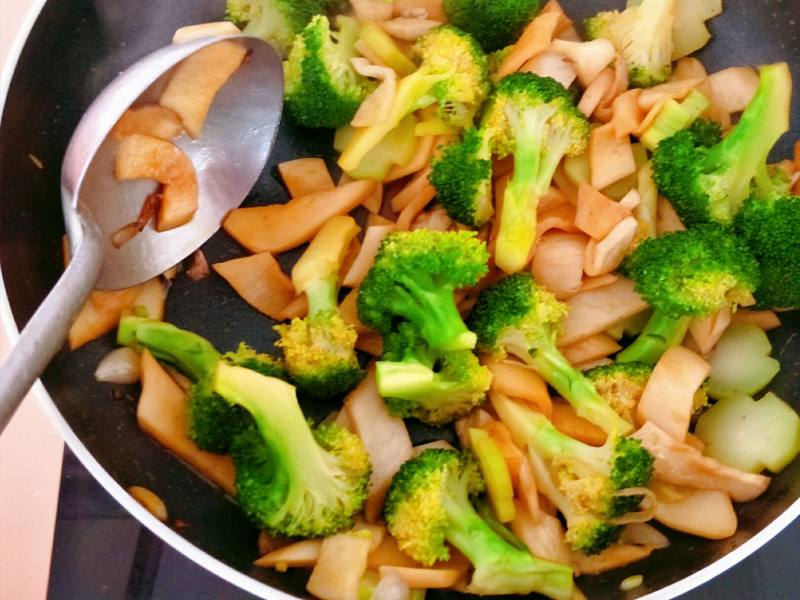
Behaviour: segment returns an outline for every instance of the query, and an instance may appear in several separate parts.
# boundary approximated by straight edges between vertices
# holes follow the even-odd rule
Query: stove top
[[[141,526],[96,482],[69,450],[65,449],[48,598],[54,600],[251,600],[255,597],[231,585],[190,561]],[[682,600],[790,600],[798,597],[797,590],[800,578],[797,567],[800,562],[800,523],[795,522],[766,546],[728,572],[684,596]]]

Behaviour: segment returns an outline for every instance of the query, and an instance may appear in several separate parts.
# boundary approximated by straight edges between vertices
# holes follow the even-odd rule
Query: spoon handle
[[[62,346],[72,323],[93,289],[102,265],[102,254],[100,236],[95,226],[84,221],[81,242],[67,268],[45,299],[25,326],[5,361],[0,366],[0,433],[5,428],[19,405],[39,376]]]

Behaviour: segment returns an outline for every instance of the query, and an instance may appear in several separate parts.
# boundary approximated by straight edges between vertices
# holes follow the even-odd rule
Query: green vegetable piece
[[[719,225],[700,225],[686,231],[680,231],[643,241],[623,264],[624,271],[635,281],[635,289],[656,310],[637,339],[616,357],[621,362],[636,361],[654,365],[668,348],[681,343],[689,324],[690,317],[704,318],[727,306],[732,306],[751,300],[759,280],[759,266],[744,242]]]
[[[752,197],[746,200],[734,223],[737,234],[744,239],[761,266],[761,281],[755,293],[758,306],[766,308],[800,308],[800,211],[800,195],[780,195],[772,198]]]
[[[146,348],[158,359],[174,365],[193,381],[188,397],[187,412],[189,436],[201,449],[222,454],[227,453],[234,438],[252,424],[252,420],[243,408],[229,404],[212,390],[212,379],[219,362],[243,367],[271,377],[286,378],[283,363],[266,354],[259,353],[242,342],[235,352],[229,352],[221,356],[209,341],[196,334],[179,328],[169,323],[132,316],[126,316],[121,319],[117,336],[119,344],[140,348]]]
[[[399,81],[388,119],[376,125],[356,129],[345,147],[339,160],[340,167],[347,172],[356,169],[366,155],[371,150],[408,115],[420,109],[437,103],[437,115],[449,125],[461,128],[470,126],[489,92],[489,82],[487,60],[479,46],[471,36],[451,26],[445,25],[433,29],[419,39],[414,46],[414,55],[420,59],[420,65],[416,70]]]
[[[766,333],[753,323],[731,323],[708,358],[711,367],[707,392],[712,398],[719,399],[741,395],[753,395],[766,386],[780,370],[780,362],[770,356],[772,348]]]
[[[560,510],[567,523],[566,541],[575,551],[590,555],[599,553],[617,540],[621,529],[613,520],[638,509],[643,497],[638,493],[624,494],[628,488],[639,488],[647,485],[653,474],[653,457],[637,439],[611,435],[602,447],[591,446],[567,436],[556,429],[547,417],[523,404],[501,395],[492,398],[492,405],[515,439],[523,441],[533,450],[531,464],[541,491]],[[544,469],[540,470],[537,463],[543,463]]]
[[[536,558],[528,551],[510,543],[480,516],[473,505],[473,498],[483,490],[483,481],[474,459],[469,453],[452,450],[428,449],[418,456],[404,463],[393,479],[387,493],[384,516],[388,529],[398,542],[400,549],[427,567],[439,560],[447,560],[450,555],[449,544],[461,551],[475,568],[465,592],[481,595],[526,594],[538,592],[556,600],[572,600],[573,593],[572,569],[568,566]]]
[[[275,535],[294,537],[313,537],[329,535],[352,525],[353,517],[362,507],[367,495],[367,486],[371,469],[369,457],[359,437],[334,423],[324,424],[312,430],[298,403],[294,387],[282,381],[250,370],[221,363],[216,370],[213,382],[213,390],[232,405],[243,407],[252,417],[254,424],[234,439],[231,450],[236,466],[237,501],[254,523]]]
[[[430,348],[438,351],[469,350],[475,347],[476,335],[468,330],[456,306],[453,293],[455,289],[475,285],[487,271],[488,255],[485,244],[475,238],[475,232],[441,232],[421,229],[410,232],[395,232],[388,235],[382,242],[372,267],[361,285],[358,300],[358,313],[362,321],[385,335],[394,330],[399,322],[406,321],[414,325]]]
[[[775,144],[788,129],[791,92],[791,75],[785,62],[761,67],[759,84],[755,94],[733,130],[721,140],[714,135],[715,131],[707,126],[680,131],[660,143],[653,157],[653,175],[659,190],[672,204],[686,225],[690,227],[700,223],[715,222],[730,226],[748,196],[768,197],[789,192],[785,180],[774,178],[767,166],[769,154]]]
[[[747,472],[758,473],[766,468],[775,473],[781,472],[800,452],[800,418],[793,408],[770,391],[757,401],[746,395],[735,396],[723,399],[707,410],[698,420],[695,434],[706,443],[704,453],[724,464]]]
[[[330,3],[324,0],[226,0],[226,19],[243,26],[243,32],[247,35],[260,38],[272,44],[283,57],[288,54],[294,38],[311,20],[315,15],[323,14]]]
[[[443,7],[449,22],[473,35],[478,41],[486,52],[496,52],[517,41],[524,28],[537,14],[540,4],[539,0],[443,0]]]
[[[491,140],[485,131],[469,128],[465,133],[460,143],[450,144],[443,151],[440,157],[434,159],[432,163],[432,171],[429,177],[430,183],[437,189],[437,198],[446,210],[451,218],[460,223],[473,227],[481,227],[494,215],[494,209],[492,203],[492,163]]]
[[[633,429],[632,425],[615,412],[597,391],[591,381],[573,367],[557,348],[556,340],[567,311],[567,306],[556,300],[554,296],[536,283],[529,274],[518,273],[503,279],[482,291],[469,317],[468,324],[478,335],[479,349],[501,356],[512,354],[528,364],[562,395],[573,407],[578,415],[590,421],[608,433],[615,432],[626,434]]]
[[[359,26],[353,17],[341,17],[337,19],[338,31],[332,33],[328,19],[325,15],[316,15],[294,40],[288,59],[284,64],[285,92],[286,108],[299,124],[313,128],[337,128],[347,124],[351,121],[371,87],[368,81],[357,73],[350,63],[350,59],[356,56],[354,46]]]
[[[583,153],[587,147],[589,135],[589,125],[584,115],[577,109],[569,92],[554,79],[529,73],[516,73],[503,78],[490,98],[481,123],[481,135],[491,140],[492,150],[498,156],[514,155],[514,171],[504,192],[494,259],[498,267],[509,274],[523,269],[528,262],[536,234],[537,212],[539,201],[547,192],[556,169],[562,158]]]
[[[288,324],[275,325],[274,329],[281,338],[275,343],[283,352],[288,373],[302,395],[320,399],[333,398],[354,388],[364,376],[355,349],[358,332],[339,315],[337,300],[340,267],[351,242],[361,229],[350,216],[335,216],[326,222],[292,269],[292,282],[298,293],[304,293],[308,300],[308,315],[303,319],[295,318]]]
[[[470,350],[435,351],[430,348],[412,324],[405,322],[398,325],[397,330],[384,335],[384,354],[376,364],[376,381],[379,392],[393,415],[404,417],[413,417],[432,425],[442,425],[467,414],[482,403],[491,383],[491,373]]]

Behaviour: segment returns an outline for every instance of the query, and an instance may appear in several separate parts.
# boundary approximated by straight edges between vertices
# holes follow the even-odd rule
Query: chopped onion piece
[[[371,600],[408,600],[410,596],[410,591],[408,585],[403,577],[393,570],[386,570],[382,575],[380,580],[372,593]]]
[[[138,382],[140,378],[140,357],[133,349],[126,347],[120,347],[110,352],[101,360],[96,369],[95,374],[96,380],[100,382],[119,384],[132,384]]]
[[[425,18],[411,17],[400,17],[382,23],[384,30],[395,38],[405,41],[412,42],[429,32],[433,28],[441,24],[440,22]]]
[[[668,538],[654,527],[646,523],[630,523],[624,527],[620,537],[620,542],[637,545],[642,545],[651,546],[657,549],[665,548],[670,545]]]

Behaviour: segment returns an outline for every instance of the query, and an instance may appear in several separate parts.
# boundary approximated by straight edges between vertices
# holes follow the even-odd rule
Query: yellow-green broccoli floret
[[[369,87],[367,81],[356,72],[349,61],[356,55],[354,48],[358,33],[358,23],[351,17],[337,17],[338,31],[332,33],[327,16],[317,14],[295,39],[288,60],[284,63],[285,93],[286,107],[297,122],[307,127],[334,129],[349,124],[366,95]]]
[[[596,390],[617,413],[630,423],[634,424],[634,412],[644,390],[646,384],[652,372],[652,367],[643,363],[635,362],[628,362],[597,366],[582,373],[592,382]]]
[[[482,403],[491,383],[491,373],[470,350],[460,350],[440,352],[432,351],[411,323],[402,323],[397,330],[384,336],[384,352],[380,361],[376,362],[376,379],[379,392],[385,400],[390,412],[400,417],[414,417],[433,425],[441,425],[463,416]]]
[[[282,56],[286,56],[290,49],[294,38],[311,20],[315,15],[325,13],[328,3],[324,0],[227,0],[226,7],[226,16],[228,20],[243,26],[243,33],[260,38],[272,44]]]
[[[574,368],[558,349],[556,340],[567,311],[567,306],[556,300],[554,296],[536,283],[529,274],[517,274],[507,277],[482,291],[467,321],[468,325],[478,336],[478,346],[483,350],[500,355],[511,354],[519,358],[534,369],[574,407],[578,415],[590,421],[607,432],[627,433],[633,429],[632,425],[616,413],[606,402],[586,377]]]
[[[495,259],[497,266],[504,271],[511,273],[522,270],[528,262],[535,239],[538,202],[547,192],[556,169],[562,158],[582,153],[587,146],[589,133],[588,121],[577,109],[570,95],[562,85],[551,78],[528,73],[517,73],[505,77],[492,95],[482,118],[481,132],[491,143],[492,151],[500,157],[514,154],[514,172],[506,187],[500,215],[500,226],[496,242]]]
[[[367,496],[367,486],[371,468],[368,455],[361,441],[356,435],[333,423],[322,425],[314,431],[309,425],[298,403],[292,386],[278,379],[264,376],[254,371],[221,363],[214,377],[213,390],[232,405],[243,407],[252,417],[253,425],[235,438],[231,446],[231,453],[235,461],[237,501],[248,516],[259,526],[276,535],[291,537],[313,537],[329,535],[351,525],[354,515],[360,511]]]
[[[635,6],[630,6],[622,12],[616,11],[601,12],[585,21],[586,35],[591,39],[603,38],[610,41],[627,62],[631,84],[637,87],[649,87],[666,81],[672,73],[673,27],[676,14],[676,0],[644,0]]]
[[[485,55],[472,37],[454,27],[445,25],[434,28],[418,40],[414,47],[414,54],[420,59],[420,65],[414,72],[400,80],[389,117],[386,121],[376,125],[356,129],[339,159],[339,165],[346,172],[354,171],[368,152],[372,149],[407,116],[419,109],[436,104],[438,116],[452,127],[465,128],[473,123],[475,115],[482,105],[489,92],[488,70]]]
[[[292,270],[292,278],[296,291],[306,295],[309,307],[308,317],[293,319],[290,324],[274,326],[280,337],[276,344],[282,349],[288,373],[302,395],[314,398],[332,398],[351,390],[364,377],[355,349],[358,332],[339,315],[337,301],[340,267],[351,242],[360,229],[350,216],[337,216],[327,221]]]
[[[771,148],[788,129],[792,85],[791,75],[785,62],[761,67],[759,84],[755,94],[732,131],[720,140],[709,127],[686,129],[661,142],[653,155],[653,176],[660,192],[669,199],[687,226],[705,223],[731,224],[747,198],[752,195],[767,198],[788,193],[788,185],[769,171],[767,163]]]
[[[488,254],[485,243],[476,239],[474,232],[441,232],[421,229],[410,232],[392,232],[382,241],[373,265],[361,285],[358,297],[358,314],[364,323],[385,335],[394,330],[399,323],[405,321],[412,323],[430,348],[437,351],[468,350],[475,346],[476,336],[466,326],[455,303],[454,289],[475,285],[488,270]]]
[[[635,341],[617,356],[619,362],[643,362],[653,366],[670,346],[681,344],[691,318],[704,318],[725,307],[740,304],[749,304],[760,280],[760,269],[745,243],[728,231],[717,225],[700,225],[692,229],[675,232],[643,242],[624,262],[624,271],[635,281],[635,289],[655,310],[647,324]]]
[[[451,450],[429,449],[403,465],[393,479],[387,494],[384,515],[388,528],[402,550],[425,566],[450,557],[449,544],[461,551],[473,565],[474,571],[466,592],[482,595],[541,593],[556,600],[569,600],[574,596],[571,567],[535,558],[528,552],[505,540],[475,510],[470,499],[483,489],[483,482],[476,463],[469,454]]]
[[[541,489],[563,514],[567,523],[567,540],[575,550],[587,554],[596,554],[615,542],[622,528],[613,521],[638,508],[644,497],[636,489],[647,485],[653,474],[653,457],[637,439],[611,435],[603,446],[595,447],[576,440],[558,431],[547,417],[529,407],[504,396],[493,397],[493,406],[517,442],[527,446],[542,460],[549,470],[545,481],[552,482],[554,489]]]

